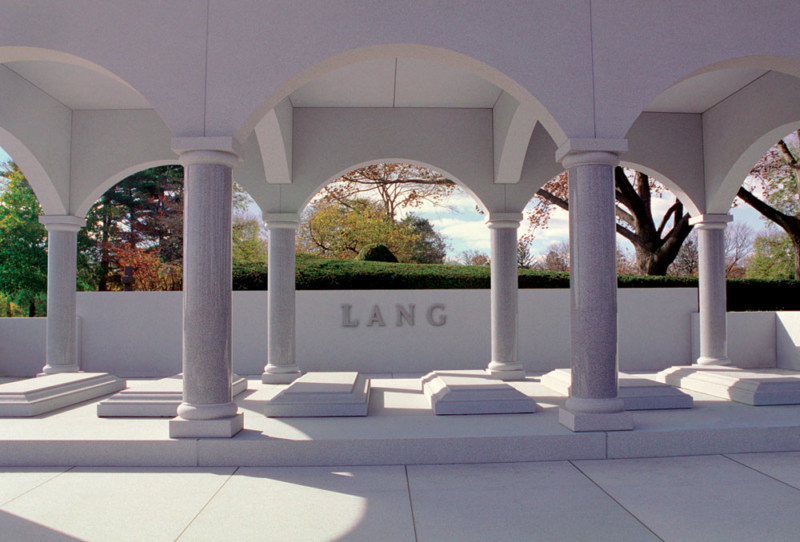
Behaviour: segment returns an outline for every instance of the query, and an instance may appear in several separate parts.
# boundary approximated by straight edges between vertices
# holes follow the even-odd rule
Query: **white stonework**
[[[688,367],[675,367],[659,372],[657,378],[661,381],[674,386],[754,406],[800,404],[800,372],[783,369],[742,369],[731,367],[692,366]]]
[[[340,416],[367,416],[370,392],[370,380],[363,375],[352,372],[326,373],[322,372],[317,373],[311,372],[300,377],[266,403],[264,413],[269,417],[317,417]]]
[[[674,387],[644,376],[636,376],[620,373],[618,396],[623,400],[625,411],[642,410],[654,410],[688,408],[692,408],[693,400],[691,396],[682,392]],[[541,383],[551,389],[565,396],[569,396],[571,381],[571,373],[569,369],[557,369],[542,375]]]
[[[0,417],[27,417],[34,416],[76,404],[124,389],[126,385],[125,381],[107,373],[64,372],[42,376],[35,378],[0,384]]]
[[[126,389],[119,392],[98,403],[97,408],[97,416],[102,417],[165,417],[174,418],[177,414],[177,409],[181,402],[182,388],[182,375],[176,375],[171,377],[155,380],[139,386],[135,389]],[[247,380],[235,374],[232,377],[231,393],[234,398],[247,390]]]
[[[435,415],[503,414],[532,413],[537,409],[535,401],[505,382],[500,381],[487,371],[433,371],[421,379],[422,390],[429,402]]]

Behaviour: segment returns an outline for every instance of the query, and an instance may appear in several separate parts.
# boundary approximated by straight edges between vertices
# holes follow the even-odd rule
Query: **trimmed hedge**
[[[382,290],[411,289],[486,289],[490,287],[490,268],[486,266],[475,266],[392,263],[325,259],[298,255],[296,262],[296,289],[301,290]],[[800,281],[793,280],[777,281],[746,279],[728,279],[727,284],[728,311],[781,310],[800,310]],[[692,277],[622,275],[618,279],[618,287],[623,288],[697,288],[697,279]],[[233,290],[264,290],[268,288],[267,265],[263,263],[251,263],[244,265],[235,265],[233,269]],[[569,288],[569,272],[536,271],[521,269],[519,273],[519,288]]]

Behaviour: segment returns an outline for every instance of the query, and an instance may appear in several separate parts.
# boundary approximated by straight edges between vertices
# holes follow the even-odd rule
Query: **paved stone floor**
[[[149,468],[114,467],[0,468],[0,540],[303,540],[435,541],[566,540],[674,540],[678,541],[797,540],[800,524],[800,452],[783,452],[640,459],[444,465],[305,467]]]

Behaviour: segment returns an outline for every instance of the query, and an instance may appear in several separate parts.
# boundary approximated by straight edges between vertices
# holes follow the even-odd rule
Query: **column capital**
[[[567,169],[582,165],[607,165],[612,167],[618,164],[620,154],[628,151],[628,143],[626,139],[570,138],[561,144],[557,150],[555,156],[556,161],[560,162]]]
[[[733,218],[730,214],[724,213],[718,214],[705,214],[690,218],[689,223],[699,229],[725,229],[727,224],[733,220]]]
[[[515,229],[518,228],[523,218],[523,213],[519,212],[490,212],[485,222],[489,228],[495,229],[500,228],[511,228]]]
[[[193,164],[221,164],[233,168],[242,158],[243,154],[239,143],[234,137],[174,137],[171,142],[172,150],[179,155],[179,160],[182,166],[187,166]]]
[[[274,228],[295,229],[298,227],[300,218],[298,213],[264,213],[262,217],[267,226],[268,229]]]
[[[73,215],[43,215],[39,217],[39,222],[46,226],[47,231],[65,231],[78,232],[86,223],[84,219]]]

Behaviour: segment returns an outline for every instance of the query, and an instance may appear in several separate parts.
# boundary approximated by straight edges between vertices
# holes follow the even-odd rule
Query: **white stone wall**
[[[297,360],[303,370],[355,370],[373,373],[401,373],[456,368],[485,368],[490,356],[489,314],[489,290],[401,290],[397,291],[301,291],[297,293]],[[77,308],[80,321],[78,343],[81,368],[87,371],[107,371],[122,376],[163,376],[181,371],[181,292],[78,293]],[[691,361],[691,316],[697,310],[695,289],[625,289],[619,291],[619,354],[621,370],[654,370]],[[520,315],[519,358],[529,373],[569,366],[569,290],[520,290]],[[266,291],[233,293],[233,369],[240,374],[260,374],[266,361]],[[5,319],[0,319],[0,375],[34,375],[44,364],[44,319]],[[409,314],[413,303],[414,325],[410,326],[407,315],[398,326],[398,303]],[[343,305],[350,305],[349,318],[343,323]]]

